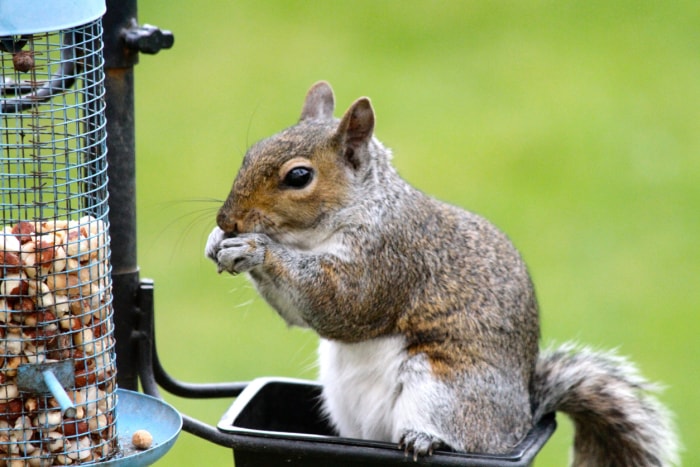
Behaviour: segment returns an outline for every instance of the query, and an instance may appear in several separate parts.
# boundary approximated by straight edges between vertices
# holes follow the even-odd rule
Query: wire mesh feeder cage
[[[65,465],[99,461],[113,457],[118,451],[116,424],[116,374],[113,329],[109,251],[103,72],[100,18],[105,7],[94,1],[80,12],[80,24],[63,25],[64,18],[48,17],[61,28],[44,32],[18,28],[7,34],[5,20],[23,17],[6,12],[0,20],[0,208],[1,214],[0,241],[0,465]]]

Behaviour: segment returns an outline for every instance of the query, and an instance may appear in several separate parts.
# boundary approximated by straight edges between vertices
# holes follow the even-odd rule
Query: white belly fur
[[[350,344],[321,339],[319,349],[320,380],[323,385],[325,410],[341,436],[346,437],[393,442],[398,442],[404,429],[417,429],[423,432],[438,434],[431,415],[447,391],[443,384],[435,379],[424,356],[409,356],[405,350],[405,339],[399,335]]]

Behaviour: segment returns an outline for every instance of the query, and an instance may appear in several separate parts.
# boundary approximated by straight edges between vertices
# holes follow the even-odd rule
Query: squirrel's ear
[[[310,119],[329,120],[333,118],[334,104],[334,98],[333,91],[329,83],[325,81],[319,81],[313,85],[307,93],[301,115],[300,121]]]
[[[363,97],[354,102],[344,115],[337,129],[335,136],[342,147],[344,156],[347,162],[351,164],[354,168],[358,168],[367,154],[366,148],[372,138],[375,120],[374,113],[369,98]]]

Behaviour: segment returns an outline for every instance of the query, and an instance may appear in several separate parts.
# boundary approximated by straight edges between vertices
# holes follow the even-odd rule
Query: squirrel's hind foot
[[[403,449],[407,457],[410,452],[413,452],[413,460],[417,461],[419,456],[432,455],[434,450],[444,445],[444,442],[436,436],[427,433],[414,430],[406,430],[401,437],[398,448]]]

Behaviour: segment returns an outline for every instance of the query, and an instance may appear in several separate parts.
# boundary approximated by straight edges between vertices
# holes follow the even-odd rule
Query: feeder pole
[[[136,298],[139,286],[139,270],[137,262],[136,237],[136,189],[135,166],[134,93],[133,67],[138,62],[138,52],[125,46],[123,32],[136,22],[137,0],[107,0],[107,9],[103,21],[104,32],[105,86],[107,134],[108,183],[114,318],[117,361],[117,382],[120,387],[131,390],[138,390],[137,348],[132,338],[132,332],[137,326],[138,315],[136,307]]]
[[[117,361],[117,380],[120,387],[138,391],[138,341],[134,338],[139,326],[138,296],[140,284],[136,242],[136,194],[134,100],[134,67],[138,62],[139,52],[154,54],[164,48],[170,48],[174,41],[172,33],[150,26],[139,27],[137,20],[137,0],[106,0],[107,7],[103,22],[104,57],[105,61],[105,88],[106,110],[109,208],[114,318]]]

